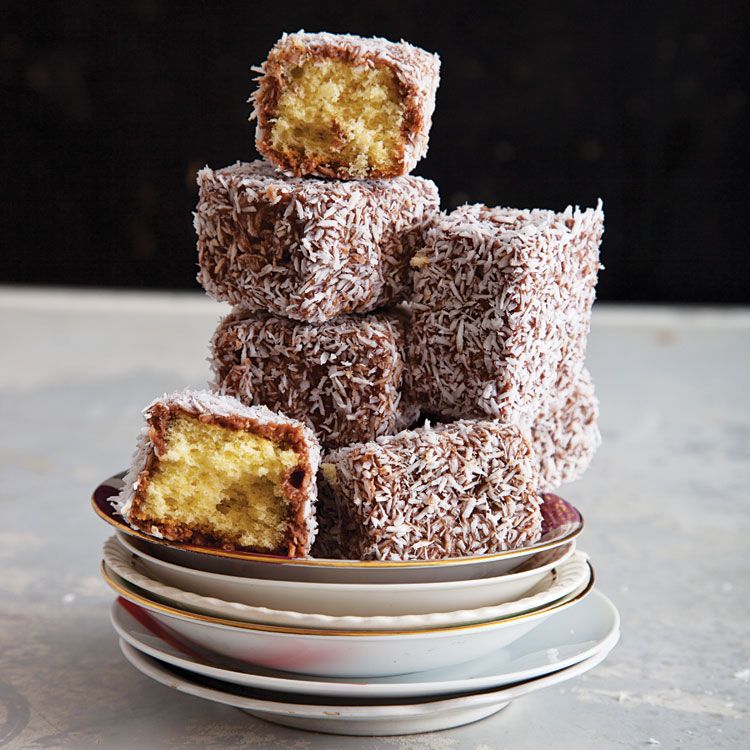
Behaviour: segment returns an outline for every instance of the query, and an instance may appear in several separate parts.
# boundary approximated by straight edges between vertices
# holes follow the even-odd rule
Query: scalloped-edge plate
[[[443,580],[457,580],[487,575],[501,575],[517,567],[534,554],[570,542],[580,534],[584,526],[583,517],[574,506],[553,493],[544,493],[542,536],[538,542],[527,547],[478,556],[449,558],[439,560],[381,561],[339,560],[315,558],[290,558],[263,554],[242,550],[225,550],[213,547],[172,542],[151,536],[131,527],[112,507],[110,499],[122,489],[124,472],[103,481],[92,493],[92,505],[96,514],[120,532],[147,543],[151,552],[165,561],[229,575],[241,575],[257,578],[279,578],[283,576],[290,580],[329,580],[356,582],[382,582],[435,580],[435,570],[439,569]]]
[[[117,541],[135,556],[136,570],[155,580],[182,590],[235,602],[272,609],[340,616],[408,615],[482,608],[521,598],[542,581],[546,573],[569,558],[575,550],[575,542],[538,553],[530,558],[522,568],[505,575],[455,580],[398,581],[388,583],[312,580],[305,581],[225,575],[196,569],[163,561],[143,550],[141,540],[116,532]],[[436,574],[443,569],[430,569]],[[272,571],[283,569],[277,565]]]
[[[282,610],[230,601],[213,596],[205,596],[164,584],[139,571],[137,558],[112,537],[104,544],[103,557],[108,567],[121,577],[158,600],[185,610],[237,621],[302,628],[345,630],[395,630],[432,629],[495,620],[538,609],[569,594],[581,586],[589,576],[586,553],[579,552],[546,574],[527,596],[482,608],[391,616],[332,616],[327,614]],[[354,587],[365,591],[351,593],[352,586],[329,584],[322,584],[328,589],[333,589],[329,595],[335,597],[337,610],[353,605],[352,598],[358,594],[372,600],[371,586]],[[404,591],[390,594],[413,601],[415,596],[413,590],[422,586],[433,588],[435,584],[396,584]],[[451,596],[438,590],[431,593],[437,600]],[[324,598],[316,589],[312,597]],[[298,584],[309,588],[315,584]],[[293,593],[289,598],[291,603],[294,599]],[[284,581],[276,586],[285,586]]]

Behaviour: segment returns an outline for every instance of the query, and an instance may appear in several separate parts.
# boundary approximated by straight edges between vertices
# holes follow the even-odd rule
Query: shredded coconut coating
[[[343,179],[353,176],[344,165],[340,166],[310,162],[302,158],[292,161],[271,146],[271,130],[280,93],[288,86],[290,68],[311,60],[334,59],[349,63],[353,66],[386,66],[392,71],[403,96],[402,153],[395,170],[378,174],[371,170],[370,177],[392,177],[408,174],[427,153],[436,93],[440,79],[440,59],[437,54],[429,53],[402,40],[398,43],[375,37],[367,38],[346,34],[312,33],[300,32],[284,34],[270,51],[266,61],[253,70],[259,73],[258,86],[251,96],[253,110],[250,119],[257,119],[256,147],[263,156],[282,170],[301,176],[311,174]]]
[[[479,421],[465,420],[448,424],[425,427],[342,449],[325,456],[321,472],[320,531],[313,556],[384,560],[431,560],[449,557],[480,555],[530,545],[540,538],[542,520],[534,455],[530,444],[519,427],[491,420]]]
[[[153,419],[157,411],[182,412],[210,422],[215,418],[229,418],[256,429],[262,433],[279,428],[285,433],[294,435],[296,449],[302,453],[309,478],[300,489],[301,497],[296,498],[296,510],[304,522],[304,532],[299,540],[302,544],[298,554],[307,554],[318,530],[316,517],[317,485],[314,479],[320,463],[320,445],[308,427],[298,421],[276,413],[263,406],[247,406],[231,396],[215,394],[208,391],[186,389],[165,395],[152,401],[143,411],[144,425],[139,436],[130,467],[123,480],[124,485],[119,494],[110,500],[113,507],[125,520],[132,525],[129,513],[138,492],[144,489],[149,480],[149,465],[158,453],[158,447],[155,443],[161,436],[157,434]],[[163,537],[158,528],[143,529],[157,538]]]
[[[411,283],[410,260],[437,216],[440,198],[434,182],[417,177],[349,182],[285,177],[260,160],[215,170],[206,167],[198,172],[199,200],[194,217],[200,269],[197,278],[211,298],[250,310],[264,311],[302,321],[321,322],[343,314],[368,311],[408,295]]]
[[[530,427],[540,414],[546,413],[556,395],[570,390],[582,371],[597,277],[604,216],[600,200],[595,209],[566,208],[562,213],[469,205],[441,215],[427,236],[426,246],[411,261],[415,269],[409,354],[415,399],[426,412],[450,418],[493,417]]]
[[[581,477],[588,467],[602,439],[598,427],[599,405],[594,390],[594,386],[588,370],[584,368],[572,388],[555,399],[545,415],[538,418],[531,428],[532,443],[537,460],[541,490],[546,491],[557,488],[562,484],[573,481]]]
[[[405,316],[397,312],[343,317],[316,325],[301,323],[260,313],[235,311],[221,321],[212,339],[212,368],[215,376],[214,387],[221,392],[230,394],[249,404],[262,404],[307,423],[325,448],[334,448],[394,433],[413,422],[418,414],[405,393]]]

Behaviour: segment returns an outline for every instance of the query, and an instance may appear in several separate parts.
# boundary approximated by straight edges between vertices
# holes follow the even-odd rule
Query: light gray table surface
[[[583,511],[588,525],[579,545],[592,556],[600,587],[622,611],[622,641],[606,662],[582,678],[522,699],[494,717],[452,731],[395,738],[346,738],[283,729],[152,683],[125,663],[107,619],[112,595],[97,576],[101,546],[110,531],[90,510],[89,494],[98,481],[127,466],[140,424],[140,409],[153,397],[178,387],[206,383],[208,338],[223,308],[197,295],[75,293],[0,289],[0,748],[275,748],[302,750],[325,748],[469,749],[708,748],[750,748],[750,312],[599,306],[594,313],[588,360],[601,399],[603,444],[585,478],[561,492]]]

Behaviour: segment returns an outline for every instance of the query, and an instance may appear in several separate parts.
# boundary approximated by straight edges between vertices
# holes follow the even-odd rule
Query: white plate
[[[581,586],[588,576],[587,556],[582,551],[544,575],[541,581],[521,598],[479,608],[442,611],[458,598],[452,590],[443,591],[443,587],[456,584],[394,584],[383,586],[360,586],[348,584],[305,584],[298,582],[277,582],[280,593],[275,592],[270,581],[260,580],[256,589],[248,588],[246,592],[251,599],[276,599],[289,606],[300,607],[299,600],[303,600],[303,606],[317,607],[323,612],[368,610],[375,613],[380,605],[388,611],[393,599],[406,602],[418,601],[411,609],[422,609],[422,600],[429,604],[432,600],[441,611],[419,614],[391,616],[376,615],[362,616],[335,616],[320,613],[255,606],[220,598],[220,592],[214,588],[217,596],[205,596],[165,584],[145,574],[148,568],[139,558],[127,550],[113,537],[105,543],[103,553],[104,563],[119,576],[158,600],[181,609],[238,621],[306,628],[342,630],[405,630],[447,627],[499,619],[540,608],[569,594]],[[290,587],[313,590],[286,593]],[[270,588],[264,597],[255,593]],[[316,595],[319,588],[325,589],[324,593]],[[374,589],[368,600],[364,595]],[[464,587],[475,582],[463,582]]]
[[[293,559],[238,550],[230,551],[208,546],[173,542],[155,538],[131,527],[114,510],[109,501],[122,487],[122,474],[107,479],[95,489],[92,498],[93,509],[101,518],[120,532],[137,541],[139,548],[147,550],[153,556],[178,565],[222,574],[281,580],[360,583],[392,583],[461,580],[506,574],[538,553],[568,544],[580,534],[584,525],[580,512],[557,495],[547,492],[542,506],[543,534],[539,541],[527,547],[484,555],[436,560],[387,561],[334,560],[315,558]]]
[[[323,697],[327,696],[347,698],[391,698],[428,697],[496,688],[541,676],[570,666],[592,656],[618,636],[620,619],[617,610],[607,597],[595,590],[589,597],[544,623],[505,648],[491,653],[479,660],[448,668],[365,681],[348,680],[344,682],[318,679],[269,670],[252,669],[225,659],[222,666],[168,634],[147,612],[121,599],[113,603],[110,614],[112,625],[120,637],[139,650],[162,661],[200,675],[251,688]]]
[[[160,683],[184,693],[218,703],[236,707],[256,717],[275,723],[303,730],[346,735],[369,736],[400,735],[441,730],[459,726],[490,716],[505,707],[510,701],[536,691],[556,685],[589,671],[603,660],[615,645],[617,639],[613,639],[591,657],[575,665],[551,674],[508,687],[448,699],[416,701],[408,703],[380,702],[373,698],[365,703],[349,699],[340,702],[330,698],[325,704],[296,702],[293,695],[281,693],[261,693],[196,676],[169,666],[143,654],[122,640],[120,646],[127,660],[142,673]]]
[[[106,582],[122,597],[148,610],[161,625],[177,633],[179,637],[210,652],[261,667],[325,677],[387,676],[455,665],[477,658],[513,642],[553,615],[564,610],[587,595],[593,586],[593,570],[586,585],[569,596],[542,609],[497,621],[440,629],[401,631],[344,631],[316,630],[244,623],[188,612],[158,603],[136,592],[131,585],[103,566],[102,572]]]

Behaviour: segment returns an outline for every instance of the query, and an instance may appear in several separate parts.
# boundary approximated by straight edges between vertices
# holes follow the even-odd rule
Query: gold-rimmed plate
[[[586,597],[594,587],[594,572],[589,563],[590,577],[578,590],[558,601],[537,610],[494,621],[445,628],[399,631],[361,631],[317,630],[240,622],[183,610],[153,600],[112,572],[102,562],[102,574],[106,582],[120,597],[145,610],[165,629],[193,648],[256,666],[324,677],[382,677],[450,666],[468,661],[510,644],[550,617],[567,609]]]
[[[315,701],[330,697],[340,698],[348,701],[382,699],[424,698],[498,688],[558,671],[590,657],[617,639],[620,620],[618,611],[609,599],[595,589],[586,599],[551,618],[506,648],[496,650],[477,660],[446,668],[382,678],[357,680],[322,679],[236,664],[229,660],[217,660],[200,653],[165,631],[146,611],[119,597],[112,605],[110,619],[117,634],[135,648],[163,662],[188,670],[194,674],[225,681],[230,684],[249,688],[312,696]]]
[[[131,527],[113,508],[110,501],[121,489],[124,472],[107,479],[96,488],[92,496],[92,505],[96,513],[119,532],[137,541],[135,545],[149,554],[166,562],[207,572],[256,578],[343,583],[413,583],[435,581],[462,580],[499,576],[527,565],[543,564],[546,556],[539,554],[555,549],[572,541],[580,534],[584,526],[583,517],[577,509],[562,498],[552,493],[543,493],[543,534],[539,541],[527,547],[478,556],[447,558],[439,560],[381,561],[339,560],[315,558],[292,559],[242,550],[225,550],[209,546],[174,542],[156,538]]]

